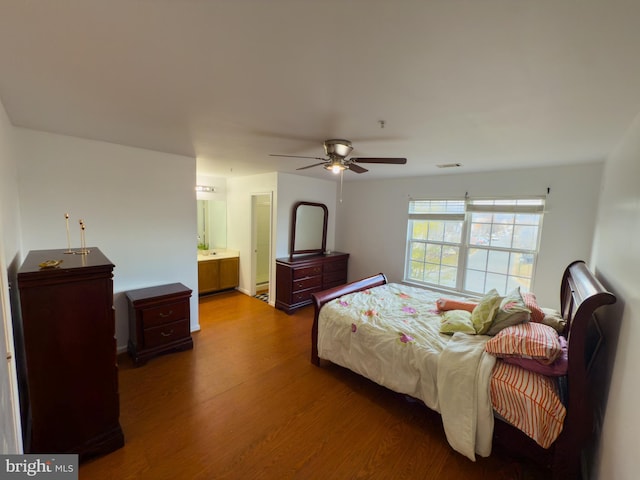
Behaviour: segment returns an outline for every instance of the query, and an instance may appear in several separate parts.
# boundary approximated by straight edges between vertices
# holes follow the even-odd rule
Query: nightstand
[[[126,295],[129,303],[129,334],[128,351],[136,366],[145,364],[150,358],[166,353],[193,349],[193,341],[190,334],[190,299],[192,290],[180,283],[169,284],[127,291]]]

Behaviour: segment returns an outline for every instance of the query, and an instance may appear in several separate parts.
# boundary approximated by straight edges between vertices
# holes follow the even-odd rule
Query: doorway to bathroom
[[[268,302],[270,293],[271,242],[272,204],[272,193],[252,194],[252,261],[253,283],[255,287],[255,293],[256,297]]]

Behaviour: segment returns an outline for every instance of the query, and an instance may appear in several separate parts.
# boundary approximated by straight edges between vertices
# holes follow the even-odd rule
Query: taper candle
[[[84,221],[80,218],[79,222],[81,230],[81,247],[79,253],[83,255],[89,253],[87,249],[86,250],[85,235],[85,226]]]
[[[70,244],[70,240],[69,221],[69,213],[65,213],[66,229],[67,240],[68,248],[66,253],[72,253],[71,247]]]

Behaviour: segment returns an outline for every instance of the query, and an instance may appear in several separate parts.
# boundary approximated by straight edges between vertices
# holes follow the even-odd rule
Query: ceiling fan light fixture
[[[341,163],[337,162],[333,162],[335,163],[328,164],[323,167],[335,174],[338,174],[346,169],[346,166]]]

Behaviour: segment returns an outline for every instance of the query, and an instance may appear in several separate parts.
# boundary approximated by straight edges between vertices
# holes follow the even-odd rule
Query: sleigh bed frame
[[[563,332],[568,344],[568,372],[566,376],[567,393],[566,408],[567,412],[562,431],[555,441],[548,449],[544,449],[517,428],[506,422],[496,418],[493,435],[493,444],[514,456],[527,458],[550,470],[554,479],[569,479],[580,478],[581,452],[591,438],[594,415],[588,377],[591,362],[595,359],[598,347],[603,338],[591,339],[592,325],[598,321],[593,313],[601,306],[615,303],[616,297],[606,290],[582,261],[573,261],[564,271],[560,289],[561,313],[567,324]],[[320,358],[318,354],[318,317],[323,304],[347,294],[387,284],[387,277],[381,273],[357,281],[312,294],[315,311],[312,333],[312,345],[311,362],[320,367]],[[601,330],[596,327],[599,336]]]

